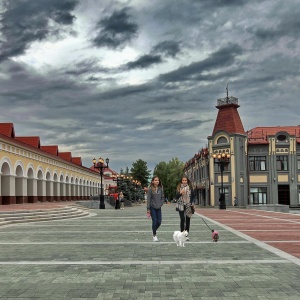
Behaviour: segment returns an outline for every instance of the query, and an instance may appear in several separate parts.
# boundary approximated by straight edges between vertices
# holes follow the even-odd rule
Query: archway
[[[28,203],[33,203],[37,201],[36,197],[36,193],[34,193],[34,173],[32,168],[29,168],[27,172],[27,187]]]
[[[24,181],[23,170],[21,166],[19,164],[16,169],[15,187],[16,203],[18,204],[22,204],[25,202],[26,202],[24,198],[24,184],[23,186]]]
[[[43,174],[41,170],[39,170],[37,174],[37,191],[38,201],[39,201],[43,202],[44,200],[44,196],[43,179]]]
[[[55,173],[53,177],[53,189],[54,201],[58,201],[58,195],[59,197],[58,188],[59,188],[58,183],[58,177],[56,173]]]
[[[6,162],[5,161],[2,165],[1,170],[2,175],[1,176],[1,186],[2,204],[5,205],[11,204],[11,202],[15,202],[15,200],[11,201],[11,192],[10,194],[11,188],[11,169],[8,163]]]

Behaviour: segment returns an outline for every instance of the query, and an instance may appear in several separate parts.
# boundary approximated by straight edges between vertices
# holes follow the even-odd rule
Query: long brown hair
[[[182,179],[185,178],[187,179],[187,184],[191,190],[191,183],[188,177],[186,176],[182,176],[181,180],[180,181],[177,186],[177,190],[180,191],[180,188],[182,183]]]
[[[150,186],[152,190],[154,190],[154,186],[153,182],[155,178],[158,178],[159,182],[158,187],[162,187],[161,181],[160,180],[158,176],[153,176],[151,180]]]

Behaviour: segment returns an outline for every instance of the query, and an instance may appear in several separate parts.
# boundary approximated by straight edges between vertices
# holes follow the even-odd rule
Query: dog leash
[[[213,242],[217,242],[219,239],[219,233],[213,229],[211,229],[204,219],[201,217],[201,218],[206,225],[210,230],[212,232],[212,236]]]
[[[209,226],[202,217],[201,218],[206,225],[210,230],[211,232],[215,231],[209,227]]]

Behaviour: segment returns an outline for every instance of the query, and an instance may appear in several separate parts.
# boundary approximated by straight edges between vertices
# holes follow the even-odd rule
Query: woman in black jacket
[[[180,228],[181,232],[186,231],[189,233],[190,227],[190,219],[192,215],[194,208],[194,192],[192,187],[191,187],[189,179],[185,176],[183,176],[179,184],[178,184],[176,192],[177,206],[179,212],[180,220]]]

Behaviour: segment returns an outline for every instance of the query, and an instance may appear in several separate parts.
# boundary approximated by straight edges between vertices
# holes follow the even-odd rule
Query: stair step
[[[25,217],[35,215],[41,215],[55,214],[59,214],[74,211],[76,211],[76,208],[69,208],[67,209],[54,210],[34,211],[27,211],[25,212],[19,211],[12,213],[4,213],[0,214],[0,218],[12,218],[16,216],[23,216]]]
[[[88,211],[73,207],[69,207],[68,208],[56,209],[57,210],[32,211],[24,214],[23,210],[21,213],[15,212],[11,214],[2,214],[0,221],[0,226],[9,224],[18,223],[32,222],[43,221],[47,221],[63,219],[81,217],[90,215]]]

